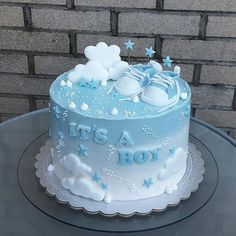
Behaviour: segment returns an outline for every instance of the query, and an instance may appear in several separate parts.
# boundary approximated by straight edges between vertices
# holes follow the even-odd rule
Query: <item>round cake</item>
[[[166,193],[170,194],[177,189],[177,184],[185,173],[187,160],[190,113],[191,92],[189,86],[180,76],[180,67],[176,66],[171,70],[172,59],[165,57],[162,64],[150,59],[155,52],[150,48],[146,48],[146,54],[149,58],[146,63],[132,65],[125,61],[121,60],[119,47],[101,42],[94,46],[87,46],[84,52],[88,61],[85,65],[79,64],[73,69],[59,76],[52,84],[50,90],[50,107],[51,127],[50,132],[52,143],[51,153],[53,157],[52,165],[54,172],[61,182],[61,186],[74,194],[97,201],[104,201],[108,204],[112,201],[129,201],[153,197]],[[128,50],[132,51],[132,44],[127,44]]]

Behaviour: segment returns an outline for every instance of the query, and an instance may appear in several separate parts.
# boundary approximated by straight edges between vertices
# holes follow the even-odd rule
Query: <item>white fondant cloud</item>
[[[124,72],[128,70],[129,66],[129,64],[127,62],[123,61],[119,61],[117,62],[110,67],[109,67],[108,71],[109,75],[109,79],[116,80],[117,80],[123,76]]]
[[[60,161],[62,166],[69,172],[76,176],[86,173],[90,173],[92,170],[89,166],[82,162],[78,156],[74,154],[70,153],[69,155],[63,157]]]
[[[77,65],[74,69],[74,70],[69,73],[68,76],[68,80],[74,83],[78,82],[81,79],[85,79],[90,81],[93,80],[108,80],[108,72],[98,63],[94,61],[90,61],[85,64],[86,65],[81,64]]]
[[[121,59],[119,55],[120,53],[120,49],[119,47],[115,45],[110,45],[109,47],[106,43],[102,42],[100,42],[95,46],[89,46],[85,48],[84,53],[87,58],[91,61],[95,61],[99,63],[106,69],[107,69],[113,65],[115,63],[119,61],[121,61]]]
[[[80,178],[71,177],[67,178],[63,178],[61,182],[62,186],[66,189],[70,190],[73,194],[78,195],[80,195],[84,197],[92,199],[96,201],[102,201],[105,197],[105,191],[98,187],[98,185],[94,182],[92,182],[91,177],[84,177]]]
[[[170,176],[176,173],[181,170],[182,167],[183,169],[184,164],[186,161],[186,157],[187,155],[183,148],[178,148],[175,152],[173,157],[170,157],[165,161],[164,166],[159,173],[158,176],[159,179],[162,180],[168,179]]]

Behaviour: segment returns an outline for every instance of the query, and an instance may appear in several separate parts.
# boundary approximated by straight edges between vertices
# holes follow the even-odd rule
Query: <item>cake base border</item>
[[[198,151],[195,145],[189,142],[187,162],[187,167],[184,175],[177,185],[177,189],[170,194],[164,193],[158,196],[149,198],[131,201],[113,201],[108,204],[102,201],[99,202],[72,194],[69,190],[64,189],[61,185],[60,181],[52,170],[50,173],[47,169],[48,165],[51,164],[51,140],[49,139],[40,149],[39,153],[36,156],[36,161],[34,165],[36,169],[36,175],[38,178],[41,186],[46,189],[46,193],[51,196],[54,196],[59,203],[66,204],[70,207],[76,210],[82,210],[90,214],[100,214],[104,216],[110,217],[118,215],[125,217],[129,217],[135,214],[140,215],[147,215],[153,212],[161,212],[172,206],[177,206],[181,200],[185,200],[189,198],[192,192],[196,191],[203,179],[203,175],[205,171],[204,164],[200,151]]]

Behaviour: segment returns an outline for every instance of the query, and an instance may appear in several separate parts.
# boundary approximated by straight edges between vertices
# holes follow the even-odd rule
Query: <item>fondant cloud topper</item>
[[[178,82],[180,72],[180,68],[176,66],[173,72],[169,71],[164,71],[161,64],[152,60],[147,64],[130,65],[126,62],[121,60],[119,47],[115,45],[108,46],[105,42],[100,42],[95,46],[89,46],[85,48],[84,53],[88,61],[85,65],[81,64],[77,65],[68,75],[68,80],[74,83],[76,83],[83,79],[84,80],[93,81],[91,80],[99,81],[116,80],[111,87],[108,93],[114,89],[121,95],[126,97],[120,100],[127,100],[138,101],[140,96],[142,101],[152,105],[160,106],[164,106],[166,109],[178,102],[181,94],[180,88]],[[168,56],[168,67],[170,67],[172,61]],[[163,59],[165,65],[167,59]]]
[[[120,53],[120,49],[117,45],[112,45],[108,46],[105,42],[100,42],[95,46],[89,46],[85,48],[84,53],[86,57],[89,61],[85,65],[81,64],[77,65],[72,72],[69,73],[68,78],[71,82],[75,83],[82,79],[89,80],[89,81],[93,80],[97,80],[101,81],[104,80],[106,81],[110,79],[115,80],[122,76],[122,73],[127,70],[129,66],[127,62],[121,60]]]

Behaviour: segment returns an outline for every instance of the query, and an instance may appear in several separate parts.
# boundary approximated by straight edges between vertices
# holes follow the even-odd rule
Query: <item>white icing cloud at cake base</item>
[[[84,53],[85,55],[89,61],[94,61],[99,62],[102,66],[103,68],[107,69],[117,62],[120,61],[121,61],[120,52],[120,48],[116,45],[112,45],[108,46],[107,44],[103,42],[99,42],[96,46],[89,46],[85,48]]]
[[[61,181],[62,186],[66,189],[70,190],[73,194],[78,195],[95,200],[96,201],[102,201],[105,197],[105,191],[99,188],[99,187],[96,183],[92,182],[91,177],[87,176],[89,177],[85,177],[79,178],[73,177],[63,178]]]
[[[81,161],[79,157],[74,154],[70,153],[69,155],[63,157],[60,161],[61,165],[69,172],[76,176],[88,173],[91,173],[92,169],[87,165]]]
[[[91,81],[92,80],[102,81],[103,80],[108,80],[108,72],[107,70],[103,68],[101,64],[95,61],[88,61],[85,65],[81,64],[77,65],[74,69],[73,71],[68,74],[68,80],[74,83],[78,82],[79,80],[84,79]]]
[[[167,179],[172,175],[176,173],[181,170],[181,168],[185,165],[186,159],[187,154],[183,148],[177,148],[173,156],[171,157],[170,157],[165,161],[164,166],[161,170],[158,175],[158,179],[163,180]]]
[[[61,185],[66,189],[72,192],[73,194],[78,195],[95,200],[96,201],[100,201],[104,200],[106,203],[110,203],[112,198],[110,194],[106,193],[106,191],[100,188],[98,184],[92,180],[90,174],[92,171],[91,167],[82,162],[78,156],[72,153],[71,153],[66,156],[63,157],[60,161],[62,167],[66,169],[71,175],[68,177],[64,177],[61,181]]]

